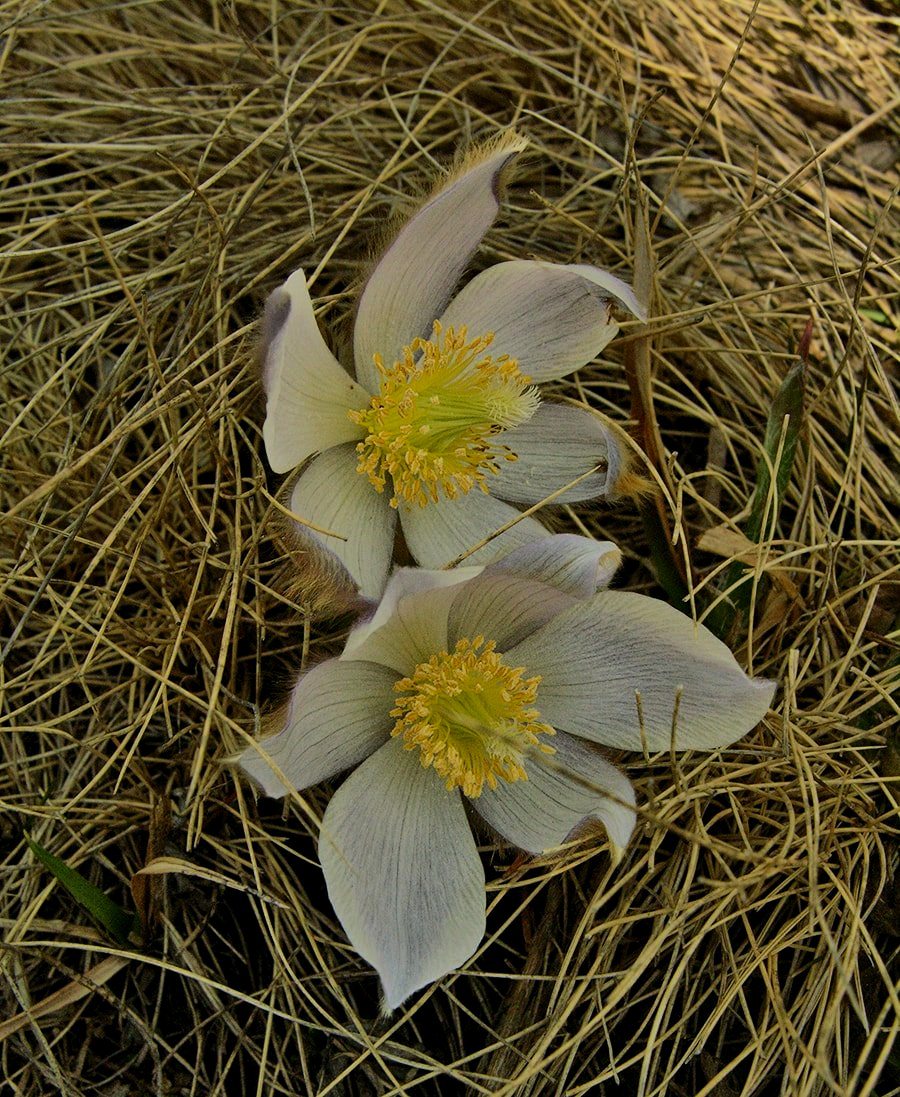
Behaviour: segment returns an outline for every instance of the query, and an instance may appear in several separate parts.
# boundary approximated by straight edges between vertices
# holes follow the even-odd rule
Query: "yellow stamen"
[[[391,736],[403,736],[405,750],[420,749],[422,767],[432,766],[445,781],[448,790],[458,787],[469,797],[479,797],[485,783],[494,790],[499,778],[511,782],[527,779],[524,761],[530,752],[555,753],[553,746],[539,741],[538,735],[554,736],[554,728],[539,721],[539,713],[533,708],[540,676],[523,679],[524,668],[509,668],[496,653],[494,642],[485,643],[483,635],[471,640],[461,638],[452,654],[444,651],[417,665],[411,677],[398,681],[394,687],[400,696],[391,714],[396,720]]]
[[[423,506],[438,500],[440,490],[450,499],[477,486],[487,493],[486,474],[499,472],[501,460],[516,460],[516,455],[493,438],[503,431],[523,423],[533,415],[541,399],[518,368],[516,361],[503,355],[495,359],[484,353],[494,338],[491,332],[469,342],[466,327],[444,329],[436,322],[431,340],[415,339],[403,352],[402,358],[388,370],[378,354],[374,361],[382,377],[380,392],[364,410],[348,412],[351,420],[367,430],[366,438],[358,444],[358,469],[382,493],[390,479],[393,492],[391,506],[397,506],[400,499]]]

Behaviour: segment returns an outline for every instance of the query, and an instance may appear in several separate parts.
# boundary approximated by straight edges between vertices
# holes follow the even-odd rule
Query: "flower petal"
[[[263,324],[264,353],[263,382],[267,398],[267,413],[263,431],[267,457],[274,472],[286,472],[296,467],[311,454],[363,436],[364,430],[348,418],[348,410],[367,406],[370,395],[348,375],[328,348],[318,327],[303,272],[298,269],[267,300]]]
[[[512,783],[501,781],[493,791],[486,787],[480,796],[470,801],[477,812],[510,843],[530,853],[538,854],[564,843],[576,828],[593,817],[604,824],[616,861],[629,841],[635,822],[635,796],[630,780],[600,755],[596,748],[559,731],[551,741],[556,750],[554,755],[537,755],[526,762],[528,780]]]
[[[585,264],[559,265],[539,261],[515,260],[496,264],[473,278],[457,295],[440,318],[443,327],[465,325],[472,337],[494,332],[491,355],[505,354],[517,361],[522,372],[535,383],[563,377],[593,360],[618,332],[618,325],[610,319],[610,297],[621,296],[612,292],[611,285],[627,286],[605,272]],[[629,290],[624,304],[631,309],[634,294]]]
[[[627,467],[628,455],[621,443],[600,419],[585,409],[561,404],[543,403],[527,423],[503,433],[499,440],[519,457],[517,461],[504,463],[492,488],[495,495],[508,501],[531,505],[545,499],[555,491],[587,474],[583,479],[552,500],[553,505],[579,501],[613,493],[622,471]]]
[[[646,323],[648,316],[647,307],[638,298],[630,284],[607,271],[590,264],[566,264],[565,269],[581,276],[597,287],[605,296],[613,299],[632,313],[635,318]]]
[[[629,750],[641,750],[643,744],[636,692],[639,696],[646,746],[653,752],[670,748],[711,750],[730,744],[751,730],[764,717],[775,690],[775,683],[746,676],[727,647],[706,629],[667,604],[632,592],[606,591],[560,615],[507,653],[507,659],[542,677],[536,702],[544,721],[598,743]]]
[[[400,504],[400,522],[410,551],[421,567],[442,568],[493,534],[520,514],[516,508],[477,489],[451,500],[444,498],[423,507]],[[549,536],[548,531],[535,519],[529,516],[521,519],[460,561],[467,566],[488,562],[502,553],[525,543]]]
[[[399,741],[393,739],[351,774],[331,800],[323,819],[318,850],[331,902],[352,945],[380,974],[387,1010],[394,1010],[411,994],[463,964],[477,949],[485,928],[484,874],[459,793],[449,793],[433,770],[420,767],[418,752],[406,752]]]
[[[294,687],[281,732],[244,751],[237,759],[243,770],[261,785],[266,796],[283,797],[290,788],[299,790],[310,787],[358,763],[384,744],[394,723],[390,713],[394,705],[396,675],[386,668],[373,663],[357,662],[350,664],[331,659],[318,665],[302,676]],[[277,774],[264,755],[282,772]]]
[[[473,164],[455,175],[408,220],[376,265],[360,296],[354,332],[354,355],[358,380],[375,392],[379,387],[379,376],[372,360],[377,352],[388,367],[400,358],[402,349],[417,337],[429,337],[434,319],[442,312],[470,257],[498,212],[503,171],[527,144],[513,134],[490,149]]]
[[[349,634],[342,657],[358,657],[355,653],[362,643],[375,631],[381,628],[394,614],[400,599],[409,595],[459,584],[482,572],[482,567],[462,567],[449,570],[432,570],[410,567],[395,569],[391,575],[380,601],[373,615],[355,626]]]
[[[447,650],[447,624],[449,612],[457,591],[455,586],[445,586],[416,593],[400,598],[388,619],[379,627],[373,629],[349,651],[341,655],[342,660],[368,660],[393,669],[403,676],[411,675],[417,664],[436,653]]]
[[[580,599],[589,598],[609,584],[621,562],[621,552],[612,542],[599,542],[576,534],[557,534],[521,546],[486,566],[484,575],[510,574],[552,585],[562,591]]]
[[[452,650],[459,639],[466,638],[471,640],[480,635],[495,643],[498,651],[502,653],[532,633],[559,613],[571,607],[576,600],[554,586],[528,580],[516,575],[495,574],[490,576],[482,574],[459,588],[455,593],[447,624],[447,651]]]
[[[318,532],[298,523],[293,524],[299,535],[324,547],[338,558],[366,597],[378,597],[383,590],[392,557],[396,513],[389,505],[388,496],[376,493],[366,478],[357,473],[355,447],[350,443],[330,449],[314,458],[296,482],[290,499],[290,509],[301,518],[328,533]]]

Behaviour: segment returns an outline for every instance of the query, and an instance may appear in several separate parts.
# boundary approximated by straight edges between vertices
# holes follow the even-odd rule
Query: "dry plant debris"
[[[891,0],[667,2],[372,0],[353,6],[303,0],[4,0],[3,89],[0,611],[2,615],[2,1074],[15,1094],[624,1094],[729,1097],[900,1093],[897,883],[897,601],[896,368],[900,235],[894,200],[899,143],[897,17]],[[733,641],[747,667],[784,683],[775,711],[755,733],[724,754],[629,763],[643,802],[643,828],[617,869],[603,843],[581,843],[562,858],[522,863],[488,842],[489,935],[473,961],[386,1022],[378,1021],[374,978],[345,942],[325,898],[314,845],[324,794],[256,804],[222,760],[258,733],[292,666],[334,650],[344,624],[328,592],[290,583],[290,548],[277,538],[277,482],[260,459],[261,404],[252,358],[263,297],[296,265],[307,267],[329,326],[348,316],[374,231],[464,143],[514,123],[533,147],[477,263],[517,256],[590,261],[653,283],[655,318],[645,337],[634,328],[559,391],[625,421],[630,405],[624,356],[636,357],[652,406],[660,500],[694,607],[702,610],[735,560],[754,568],[753,615]],[[768,411],[812,316],[805,427],[781,512],[756,545],[742,536]],[[26,848],[25,833],[142,918],[143,936],[123,946],[106,936]],[[566,510],[557,527],[615,539],[628,553],[627,586],[654,591],[648,538],[635,506]]]

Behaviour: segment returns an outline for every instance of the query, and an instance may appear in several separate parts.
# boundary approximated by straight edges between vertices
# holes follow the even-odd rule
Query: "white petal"
[[[485,788],[480,796],[471,800],[472,805],[487,822],[510,843],[530,853],[538,854],[564,843],[580,825],[593,817],[604,824],[616,861],[629,840],[635,824],[634,791],[626,776],[609,763],[591,745],[560,732],[549,742],[557,749],[554,755],[536,755],[526,761],[527,780],[513,783],[500,781],[496,789]]]
[[[707,630],[666,603],[634,593],[606,591],[560,615],[510,651],[505,659],[542,676],[536,703],[544,721],[595,742],[630,750],[643,749],[636,696],[639,692],[646,745],[651,752],[667,750],[674,740],[675,749],[714,749],[730,744],[751,730],[764,717],[776,688],[773,682],[746,677],[727,647]]]
[[[492,539],[460,561],[466,565],[482,564],[517,546],[549,535],[548,531],[533,517],[520,518],[508,529],[496,536],[491,536],[520,514],[516,508],[476,489],[453,500],[443,498],[424,507],[400,504],[400,522],[410,551],[421,567],[442,568],[487,538]]]
[[[353,654],[368,636],[387,622],[395,612],[399,600],[408,595],[459,584],[482,572],[482,567],[461,567],[449,570],[431,570],[409,567],[395,569],[389,579],[381,599],[373,615],[355,626],[349,635],[341,657],[359,657]]]
[[[263,382],[267,397],[267,413],[263,431],[267,457],[274,472],[285,472],[297,466],[311,454],[363,436],[365,432],[348,418],[348,410],[361,408],[369,404],[369,394],[348,375],[327,347],[317,324],[303,272],[298,269],[267,300],[263,326],[264,349]]]
[[[582,265],[568,266],[525,260],[514,260],[494,265],[472,279],[453,300],[441,317],[441,325],[457,328],[465,324],[472,338],[492,331],[495,337],[489,351],[494,357],[505,354],[517,361],[522,372],[536,383],[562,377],[593,360],[618,332],[618,325],[610,319],[610,293],[598,284],[599,276],[613,278],[598,269]],[[594,278],[586,272],[597,272]]]
[[[499,440],[517,455],[518,460],[504,463],[492,489],[494,494],[509,501],[531,505],[545,499],[554,492],[584,475],[589,474],[552,501],[553,505],[574,502],[611,494],[628,460],[620,442],[601,420],[585,409],[559,404],[543,403],[531,419],[517,428],[504,432]]]
[[[408,752],[394,739],[365,762],[345,782],[332,799],[324,815],[319,844],[319,854],[331,902],[352,944],[380,975],[388,1011],[397,1008],[408,996],[463,964],[474,953],[483,936],[485,924],[484,873],[459,794],[448,792],[433,770],[420,767],[418,751]]]
[[[371,630],[349,653],[345,651],[341,659],[364,659],[392,668],[401,676],[411,675],[417,665],[436,653],[447,650],[447,622],[450,609],[457,592],[456,586],[444,586],[409,595],[399,599],[393,611],[383,624]]]
[[[566,264],[565,268],[588,280],[600,289],[603,294],[617,301],[629,311],[639,320],[646,322],[648,314],[646,306],[639,300],[630,284],[601,268],[588,264]]]
[[[288,790],[308,788],[358,763],[384,744],[395,721],[389,714],[394,705],[396,675],[383,666],[365,662],[342,663],[332,658],[313,668],[299,680],[293,690],[282,730],[277,734],[244,751],[238,760],[244,771],[261,785],[265,795],[282,798]],[[263,754],[267,755],[282,773],[277,774]]]
[[[402,229],[377,264],[363,290],[358,307],[354,335],[354,354],[358,380],[375,392],[379,386],[379,377],[372,358],[379,353],[388,367],[400,358],[402,349],[418,336],[430,337],[434,320],[440,315],[471,256],[498,212],[502,172],[525,146],[526,141],[513,137],[498,145],[470,167],[456,175],[418,210]]]
[[[295,523],[298,534],[311,539],[334,554],[348,571],[364,596],[377,598],[383,590],[392,557],[396,513],[389,505],[388,496],[376,492],[366,477],[356,472],[357,456],[353,444],[346,444],[328,450],[314,458],[298,479],[291,496],[290,509],[301,518],[327,533],[318,532]]]
[[[599,542],[576,534],[557,534],[520,546],[485,567],[484,575],[510,574],[552,585],[579,599],[589,598],[609,584],[621,562],[621,551],[609,541]]]
[[[473,639],[480,634],[490,641],[494,641],[499,652],[503,652],[532,633],[559,613],[573,605],[576,599],[551,585],[530,581],[519,576],[499,574],[489,575],[483,574],[459,588],[455,593],[448,620],[447,638],[448,650],[452,650],[458,640],[462,638]]]

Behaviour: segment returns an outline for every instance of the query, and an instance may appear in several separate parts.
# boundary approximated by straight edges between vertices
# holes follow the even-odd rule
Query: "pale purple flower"
[[[356,766],[331,799],[322,821],[318,850],[331,902],[351,942],[381,977],[387,1010],[394,1009],[414,992],[465,963],[477,949],[485,929],[484,871],[467,818],[466,803],[507,842],[535,855],[558,847],[591,820],[602,822],[614,857],[627,845],[635,822],[634,793],[628,778],[601,755],[599,746],[631,751],[714,750],[733,743],[763,719],[773,695],[774,683],[748,677],[718,638],[667,604],[638,594],[605,589],[620,559],[614,545],[562,534],[525,545],[487,566],[444,571],[396,570],[372,619],[353,630],[342,655],[313,667],[295,686],[279,732],[243,752],[240,765],[272,797],[307,788]]]
[[[474,277],[453,296],[465,267],[498,212],[504,173],[526,143],[513,135],[483,151],[449,179],[404,225],[373,270],[360,296],[353,334],[354,376],[336,360],[318,327],[303,271],[294,272],[269,298],[264,323],[265,449],[273,470],[285,473],[305,463],[290,497],[289,507],[301,520],[296,529],[337,556],[364,596],[379,597],[389,571],[398,519],[413,559],[425,567],[439,568],[475,548],[467,562],[481,563],[547,532],[531,515],[478,547],[521,513],[514,504],[532,506],[566,487],[552,502],[568,503],[615,494],[628,463],[627,448],[601,417],[585,408],[541,400],[536,385],[563,377],[593,360],[619,330],[610,313],[615,302],[642,319],[645,312],[627,283],[592,265],[519,260],[497,263]]]

